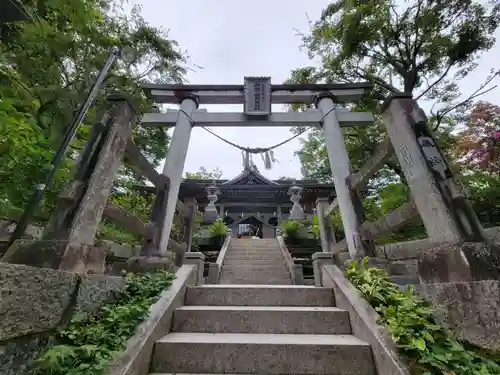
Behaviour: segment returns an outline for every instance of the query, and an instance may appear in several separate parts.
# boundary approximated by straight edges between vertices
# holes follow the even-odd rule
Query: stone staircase
[[[187,288],[185,305],[174,311],[171,332],[158,341],[154,347],[150,371],[154,375],[179,374],[318,374],[341,375],[375,375],[376,373],[370,345],[352,335],[348,311],[334,307],[333,289],[308,286],[276,285],[207,285]]]
[[[219,281],[220,284],[249,284],[272,285],[291,285],[292,281],[291,276],[285,264],[285,260],[278,243],[275,239],[262,239],[258,240],[246,239],[231,239],[223,264]]]

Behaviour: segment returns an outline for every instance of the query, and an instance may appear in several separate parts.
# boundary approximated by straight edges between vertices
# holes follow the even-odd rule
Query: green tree
[[[119,60],[114,66],[106,79],[93,108],[90,112],[72,144],[70,152],[47,196],[48,203],[52,202],[63,180],[69,176],[71,168],[89,133],[90,127],[97,119],[97,108],[105,107],[104,99],[108,94],[117,90],[125,94],[137,111],[148,111],[152,104],[143,94],[139,87],[140,82],[181,82],[185,71],[183,67],[184,59],[175,41],[170,40],[165,30],[152,27],[141,17],[139,7],[134,7],[129,14],[120,9],[121,2],[113,0],[28,0],[23,2],[25,11],[29,16],[29,21],[3,26],[1,31],[0,56],[0,121],[0,174],[2,178],[1,197],[16,206],[23,206],[34,186],[45,172],[44,167],[50,160],[75,112],[102,66],[112,46],[131,47],[135,52],[132,60]],[[137,126],[134,131],[134,140],[152,163],[156,165],[165,158],[169,139],[164,128],[145,128]],[[124,176],[134,179],[127,168],[123,168]]]
[[[500,6],[495,2],[489,6],[474,0],[450,0],[438,2],[419,0],[411,0],[403,3],[390,0],[374,2],[361,2],[353,0],[337,0],[330,3],[323,11],[319,20],[312,22],[310,32],[303,36],[303,44],[311,58],[321,62],[319,67],[306,67],[292,71],[290,81],[297,83],[349,83],[363,81],[371,82],[374,86],[372,93],[359,103],[347,107],[353,110],[377,111],[379,100],[391,92],[403,92],[411,94],[416,98],[434,101],[438,109],[437,116],[430,116],[431,123],[439,120],[442,125],[435,135],[448,154],[457,140],[451,135],[458,118],[454,114],[466,107],[467,101],[461,105],[456,103],[460,95],[459,82],[475,68],[481,53],[489,50],[495,42],[494,33],[498,27],[500,19]],[[403,187],[395,188],[394,184],[404,183],[404,177],[396,160],[392,158],[387,162],[385,167],[371,179],[367,195],[377,203],[364,204],[368,219],[384,213],[379,207],[395,201],[404,201],[407,196]],[[313,129],[302,142],[298,155],[300,160],[304,177],[317,179],[324,182],[331,181],[331,172],[326,149],[321,131]],[[343,130],[353,170],[358,170],[373,153],[386,133],[381,120],[377,118],[374,125],[369,127],[357,127]],[[384,198],[386,191],[392,192]]]
[[[450,0],[442,2],[430,2],[422,0],[412,0],[404,3],[388,0],[361,3],[353,0],[330,2],[318,21],[312,23],[311,32],[303,36],[303,42],[310,57],[322,61],[319,68],[309,67],[298,69],[292,72],[290,81],[298,83],[321,83],[369,81],[376,86],[371,95],[354,109],[375,111],[379,99],[391,92],[404,92],[412,94],[417,98],[438,101],[441,107],[450,106],[459,96],[458,84],[460,80],[473,70],[481,53],[490,49],[495,41],[494,32],[498,27],[500,16],[500,6],[496,4],[489,7],[473,0]],[[384,126],[377,120],[374,126],[353,128],[345,131],[346,142],[353,168],[357,169],[371,155],[385,133]],[[313,130],[298,152],[306,178],[308,173],[323,180],[329,175],[330,170],[321,132]],[[402,175],[396,163],[392,160],[386,166],[400,176]]]
[[[223,174],[222,170],[218,167],[211,171],[207,171],[206,167],[201,166],[197,172],[186,172],[184,178],[187,179],[209,180],[220,180]]]

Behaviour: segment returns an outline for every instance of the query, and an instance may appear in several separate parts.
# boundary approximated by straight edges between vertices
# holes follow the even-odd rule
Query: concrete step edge
[[[370,347],[370,344],[362,340],[351,334],[335,334],[331,335],[313,334],[271,334],[249,333],[218,333],[214,334],[210,333],[170,333],[158,340],[157,344],[163,343],[178,344],[214,344],[257,345],[264,344],[290,346],[291,345],[316,346],[322,346],[327,348],[332,345],[359,346],[363,346]]]

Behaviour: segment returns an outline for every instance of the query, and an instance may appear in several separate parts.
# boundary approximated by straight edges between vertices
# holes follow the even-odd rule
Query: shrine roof
[[[290,197],[288,193],[290,186],[297,185],[303,189],[301,194],[303,202],[313,203],[319,197],[328,197],[333,200],[335,196],[334,184],[322,184],[315,180],[306,179],[298,180],[285,179],[279,180],[272,180],[265,177],[254,167],[247,166],[239,175],[232,179],[219,179],[215,180],[195,179],[183,179],[180,186],[179,195],[179,199],[183,200],[187,198],[195,198],[201,206],[207,203],[207,187],[214,185],[220,190],[217,203],[227,203],[244,205],[251,202],[265,204],[290,204]],[[138,190],[154,192],[156,188],[146,186],[137,187]]]
[[[333,184],[321,184],[314,180],[271,180],[262,175],[255,167],[246,167],[239,175],[230,180],[225,179],[213,180],[187,179],[183,180],[180,187],[179,198],[194,197],[201,203],[206,200],[206,188],[211,185],[215,185],[220,191],[218,201],[220,203],[252,202],[269,203],[289,203],[289,198],[288,191],[291,186],[296,185],[302,188],[302,200],[314,202],[317,197],[335,197],[335,190]]]

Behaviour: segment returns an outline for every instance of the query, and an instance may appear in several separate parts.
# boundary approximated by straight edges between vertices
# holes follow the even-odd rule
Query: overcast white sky
[[[307,14],[311,20],[316,20],[329,1],[325,0],[239,0],[192,0],[188,1],[134,0],[133,2],[142,5],[144,18],[152,25],[170,29],[170,37],[178,41],[182,49],[186,50],[192,63],[203,67],[187,75],[190,84],[243,84],[243,76],[272,76],[272,83],[281,83],[288,78],[292,69],[311,64],[305,51],[299,49],[301,42],[294,29],[308,31]],[[224,171],[224,178],[232,178],[242,170],[241,152],[217,139],[202,129],[195,127],[193,131],[184,171],[195,172],[202,165],[209,170],[219,167]],[[211,128],[223,137],[243,146],[269,146],[280,142],[291,135],[287,128],[226,128]],[[299,149],[299,141],[295,140],[275,150],[275,155],[279,162],[269,171],[265,170],[259,157],[253,158],[261,172],[269,178],[275,179],[281,176],[300,177],[300,162],[293,152]],[[498,68],[500,49],[498,42],[494,49],[482,58],[480,66],[461,88],[464,93],[474,92],[492,67]],[[238,106],[210,106],[209,111],[239,111]],[[499,91],[495,90],[482,98],[499,105],[498,95]]]

